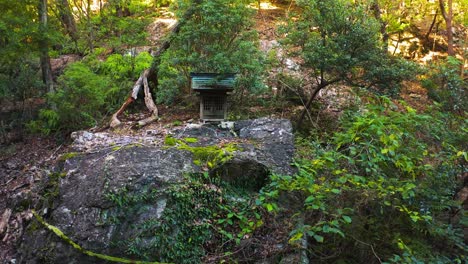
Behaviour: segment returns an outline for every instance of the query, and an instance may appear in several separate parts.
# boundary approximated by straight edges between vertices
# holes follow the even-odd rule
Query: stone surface
[[[156,133],[147,133],[143,136],[120,136],[107,133],[95,133],[81,131],[73,134],[73,149],[79,152],[57,163],[55,182],[50,179],[43,192],[45,197],[40,209],[36,208],[50,224],[55,225],[74,241],[86,249],[99,253],[125,257],[117,242],[126,239],[136,232],[133,228],[136,224],[160,218],[168,204],[163,194],[165,189],[184,180],[184,174],[202,172],[204,168],[195,165],[193,154],[189,151],[163,145],[164,137]],[[213,125],[194,125],[168,132],[175,138],[195,137],[199,140],[192,145],[201,146],[219,145],[236,141],[239,150],[232,154],[232,158],[224,164],[218,166],[210,171],[211,175],[220,177],[228,183],[254,191],[258,191],[266,184],[270,173],[291,174],[295,171],[290,165],[294,152],[293,136],[291,124],[288,120],[264,119],[241,121],[224,129]],[[85,256],[33,221],[23,236],[18,263],[102,263],[97,259]],[[151,202],[144,199],[131,202],[125,200],[127,193],[139,198],[154,195]],[[124,220],[113,224],[112,219],[122,213],[121,208],[127,206]],[[119,208],[115,205],[121,203]]]

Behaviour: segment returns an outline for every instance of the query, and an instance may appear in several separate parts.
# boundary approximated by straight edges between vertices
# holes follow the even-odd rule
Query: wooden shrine
[[[228,104],[227,101],[227,96],[234,88],[235,74],[226,74],[204,73],[190,73],[191,81],[191,88],[197,92],[200,97],[200,119],[204,122],[215,122],[224,121],[227,117]]]

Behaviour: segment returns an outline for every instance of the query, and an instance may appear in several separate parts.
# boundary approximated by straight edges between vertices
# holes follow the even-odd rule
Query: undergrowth
[[[329,256],[328,261],[361,263],[370,261],[392,263],[465,263],[468,250],[463,237],[463,228],[466,222],[466,215],[459,201],[453,200],[460,185],[459,175],[466,173],[467,154],[460,140],[466,130],[466,123],[455,124],[450,120],[456,117],[443,115],[434,108],[429,114],[418,114],[411,106],[399,111],[388,98],[382,97],[358,112],[350,112],[342,116],[340,123],[341,130],[335,132],[328,138],[298,139],[297,174],[292,176],[273,175],[270,185],[263,189],[257,202],[272,212],[288,210],[292,211],[290,218],[299,224],[291,230],[289,243],[301,248],[304,237],[309,243],[307,247],[309,258],[319,261],[320,256]],[[285,200],[301,201],[294,206],[284,207]],[[456,211],[456,217],[450,213]]]
[[[200,263],[200,260],[210,252],[218,254],[228,252],[243,239],[263,224],[259,209],[250,197],[239,197],[227,187],[209,177],[208,173],[187,175],[182,183],[172,185],[163,190],[147,189],[137,194],[131,192],[125,188],[113,193],[109,192],[106,196],[118,209],[105,213],[102,224],[117,224],[125,226],[129,219],[133,219],[126,233],[131,235],[124,239],[120,238],[115,241],[114,245],[125,250],[128,255],[146,260],[157,259],[164,262],[187,263]],[[161,216],[153,215],[143,220],[131,218],[145,206],[157,205],[165,207]]]

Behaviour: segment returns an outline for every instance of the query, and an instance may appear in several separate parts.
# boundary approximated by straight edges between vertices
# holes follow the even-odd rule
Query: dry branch
[[[12,211],[11,209],[7,208],[4,212],[0,221],[0,234],[2,234],[4,230],[8,225],[8,224]]]

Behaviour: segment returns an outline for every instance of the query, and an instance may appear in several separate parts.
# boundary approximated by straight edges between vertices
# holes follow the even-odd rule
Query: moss
[[[173,147],[182,150],[186,150],[190,152],[194,155],[194,164],[200,166],[206,166],[212,168],[229,160],[232,158],[232,153],[235,151],[239,150],[239,149],[236,143],[229,143],[222,146],[215,145],[207,146],[191,146],[186,143],[194,143],[198,142],[198,139],[188,137],[181,140],[174,138],[170,136],[167,136],[164,141],[166,146]]]
[[[164,144],[168,146],[175,146],[177,143],[177,139],[173,138],[174,137],[167,136],[164,141]]]
[[[26,230],[27,233],[28,231],[28,234],[31,234],[35,232],[36,231],[40,230],[42,227],[38,221],[37,220],[33,220],[28,226]]]
[[[196,138],[191,137],[187,137],[183,139],[186,143],[197,143],[198,141],[198,139]]]
[[[70,238],[64,234],[61,230],[54,226],[49,224],[40,216],[33,210],[33,214],[37,221],[43,225],[50,231],[77,250],[84,254],[88,255],[88,256],[97,258],[103,260],[113,262],[123,263],[146,264],[158,264],[162,262],[157,262],[141,261],[133,260],[112,256],[96,253],[92,251],[84,249]]]
[[[171,124],[174,126],[179,126],[183,124],[182,121],[178,120],[175,121]]]
[[[62,155],[59,159],[61,161],[65,161],[67,160],[75,157],[81,155],[81,153],[75,152],[68,152],[70,153],[66,153]]]
[[[60,183],[60,179],[66,177],[66,172],[55,172],[48,175],[48,179],[46,185],[41,193],[40,192],[41,198],[42,206],[50,207],[51,205],[54,201],[59,195],[60,187],[59,189]]]
[[[117,151],[121,149],[121,146],[116,146],[112,148],[112,151]]]
[[[185,144],[178,145],[178,149],[190,151],[194,156],[194,162],[198,161],[203,164],[210,168],[212,168],[229,160],[232,158],[232,153],[238,149],[235,143],[230,143],[222,147],[215,145],[212,146],[196,147],[189,146]]]
[[[28,195],[29,196],[25,197],[19,201],[14,210],[16,211],[14,212],[21,212],[26,210],[32,206],[32,198]]]

